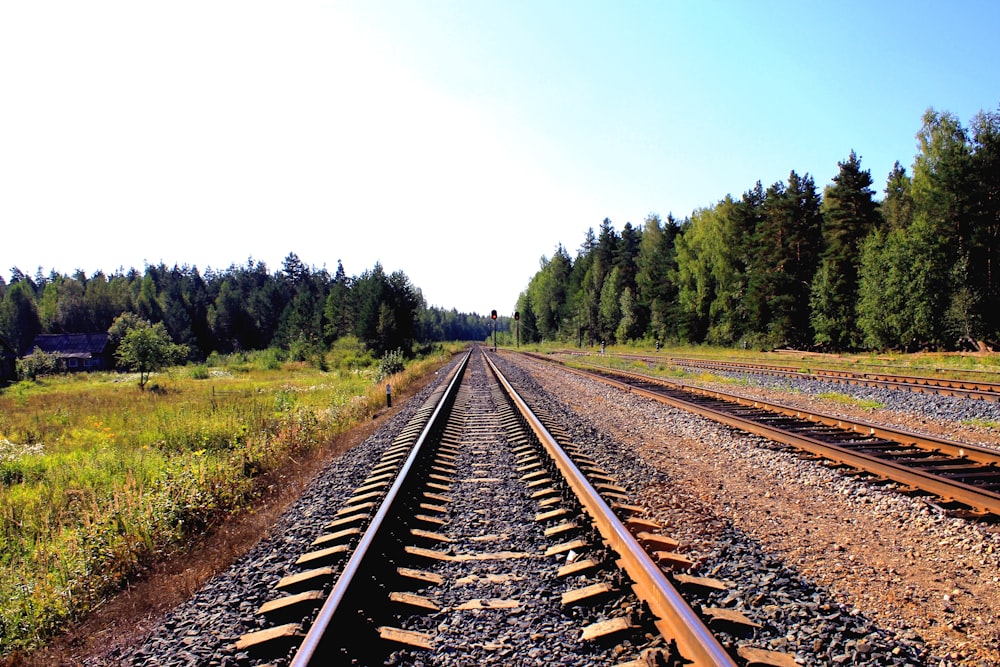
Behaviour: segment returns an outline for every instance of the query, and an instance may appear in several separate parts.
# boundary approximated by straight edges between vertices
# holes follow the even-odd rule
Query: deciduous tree
[[[140,321],[128,329],[117,348],[116,355],[120,365],[139,374],[139,389],[144,389],[151,373],[167,365],[180,362],[188,353],[187,346],[175,344],[162,323],[150,324],[146,321]]]

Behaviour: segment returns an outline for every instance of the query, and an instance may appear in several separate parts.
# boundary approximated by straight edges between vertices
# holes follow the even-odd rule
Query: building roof
[[[43,334],[36,337],[33,343],[33,349],[37,347],[46,353],[69,357],[89,358],[94,355],[104,354],[107,350],[109,337],[107,333],[78,333],[74,334]]]

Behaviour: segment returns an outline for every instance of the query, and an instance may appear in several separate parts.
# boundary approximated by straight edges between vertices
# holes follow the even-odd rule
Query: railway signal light
[[[497,337],[496,333],[497,327],[497,312],[495,309],[491,311],[491,318],[493,321],[493,351],[496,352],[497,346]]]

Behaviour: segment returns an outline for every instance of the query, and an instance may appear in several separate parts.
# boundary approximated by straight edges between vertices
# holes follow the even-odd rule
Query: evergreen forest
[[[759,181],[738,198],[730,195],[682,220],[650,214],[639,228],[627,222],[619,232],[606,218],[596,233],[589,229],[575,258],[560,243],[552,257],[546,257],[517,302],[523,341],[560,341],[581,345],[623,343],[634,340],[721,345],[759,349],[790,348],[836,351],[857,350],[994,349],[1000,335],[1000,112],[979,112],[965,128],[954,114],[928,109],[917,134],[917,152],[909,172],[898,162],[888,175],[881,198],[877,198],[871,175],[854,150],[839,164],[839,172],[821,192],[810,176],[791,171],[787,180],[764,187]]]
[[[399,352],[408,355],[420,344],[449,340],[484,340],[492,326],[486,317],[427,306],[421,292],[402,271],[386,273],[380,264],[358,276],[348,277],[340,261],[334,274],[305,265],[294,252],[289,254],[278,271],[271,272],[265,263],[251,259],[243,266],[233,265],[222,271],[207,270],[203,275],[192,266],[146,265],[143,272],[132,269],[107,275],[99,271],[88,277],[80,270],[71,275],[39,271],[32,277],[13,267],[9,284],[0,277],[0,335],[17,354],[29,354],[37,334],[106,332],[123,313],[133,315],[152,324],[162,323],[174,343],[185,346],[190,360],[203,360],[214,352],[222,354],[275,347],[287,351],[290,359],[318,362],[333,343],[343,337],[354,336],[376,356]]]

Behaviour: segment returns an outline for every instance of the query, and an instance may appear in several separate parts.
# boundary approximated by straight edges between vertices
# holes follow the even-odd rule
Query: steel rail
[[[953,456],[964,457],[982,464],[1000,464],[1000,454],[997,450],[969,443],[961,443],[926,434],[922,434],[898,428],[803,409],[774,402],[732,394],[720,391],[625,371],[611,371],[627,377],[631,376],[637,380],[680,389],[725,401],[763,409],[774,413],[806,420],[846,430],[850,430],[860,434],[882,438],[932,451],[939,451]]]
[[[697,667],[712,665],[735,666],[735,662],[637,541],[550,433],[542,424],[488,355],[484,355],[493,372],[528,424],[560,470],[590,516],[604,539],[620,556],[619,563],[636,584],[637,592],[658,619],[655,623],[666,638],[674,640],[683,658]]]
[[[561,362],[530,354],[533,358],[559,364],[568,371],[615,386],[624,391],[644,396],[705,417],[809,452],[934,494],[944,499],[956,501],[982,512],[1000,516],[1000,493],[951,480],[894,462],[873,457],[760,422],[609,378],[603,374],[611,374],[698,394],[716,399],[851,430],[863,434],[965,458],[987,465],[996,464],[1000,457],[998,451],[973,445],[963,444],[883,426],[805,411],[797,408],[624,371],[593,367],[596,372],[570,367]]]
[[[1000,401],[1000,383],[956,378],[898,375],[885,372],[867,372],[822,368],[804,368],[800,366],[787,366],[762,362],[747,362],[679,357],[660,357],[643,354],[613,353],[617,357],[670,363],[676,366],[698,368],[728,372],[742,372],[784,377],[793,377],[861,386],[903,390],[927,394],[931,393],[992,402]],[[560,354],[588,356],[584,353],[565,349]],[[966,371],[971,372],[991,372],[987,371]]]
[[[861,373],[845,370],[815,368],[803,370],[800,368],[760,363],[706,360],[671,357],[667,360],[674,365],[732,372],[747,372],[765,374],[776,376],[788,376],[847,384],[905,390],[921,393],[933,393],[989,401],[1000,401],[1000,384],[955,378],[938,378],[926,376],[912,376],[883,373]]]
[[[390,510],[406,480],[407,475],[420,455],[423,444],[428,439],[444,409],[453,399],[472,353],[471,348],[458,366],[448,386],[423,429],[368,527],[359,542],[297,651],[290,665],[292,667],[305,667],[310,665],[344,597],[377,535],[383,524],[389,515]]]

